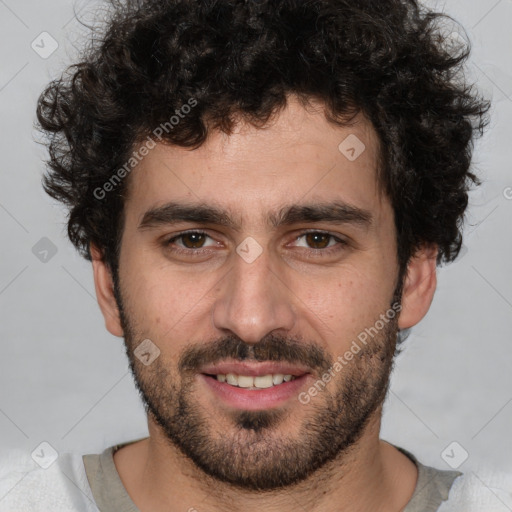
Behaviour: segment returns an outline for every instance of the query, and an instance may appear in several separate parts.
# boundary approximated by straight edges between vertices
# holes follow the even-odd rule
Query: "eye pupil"
[[[199,248],[202,246],[202,242],[204,242],[204,239],[205,235],[201,233],[188,233],[183,235],[183,241],[184,245],[188,248]],[[187,240],[191,240],[191,245],[186,243]],[[199,244],[198,246],[195,244]]]
[[[310,234],[306,234],[306,237],[308,244],[313,245],[320,243],[320,248],[324,248],[328,246],[330,235],[321,233],[308,233]],[[323,239],[326,243],[322,243],[319,239]]]

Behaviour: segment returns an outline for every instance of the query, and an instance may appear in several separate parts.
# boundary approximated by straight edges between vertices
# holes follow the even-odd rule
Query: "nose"
[[[268,252],[264,251],[255,261],[248,263],[236,254],[233,268],[220,283],[221,287],[213,306],[212,320],[216,329],[224,331],[230,331],[246,342],[255,344],[273,331],[278,330],[291,331],[295,321],[295,309],[293,305],[293,292],[285,285],[286,279],[284,275],[280,276],[278,271],[271,269]]]

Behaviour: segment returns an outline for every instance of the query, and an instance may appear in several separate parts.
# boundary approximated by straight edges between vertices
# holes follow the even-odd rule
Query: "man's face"
[[[204,145],[194,151],[158,144],[131,174],[125,209],[125,222],[119,264],[120,311],[132,369],[156,430],[211,476],[247,489],[270,489],[298,482],[342,453],[359,438],[384,399],[394,351],[398,319],[379,321],[392,305],[398,276],[394,222],[391,204],[379,193],[376,176],[378,141],[369,123],[361,118],[355,126],[340,128],[327,123],[321,111],[309,113],[292,100],[274,123],[261,130],[241,123],[230,137],[215,131]],[[139,344],[149,338],[161,354],[147,366],[133,353]],[[202,207],[226,212],[219,218],[195,218]],[[179,209],[166,208],[170,203],[192,208],[184,220],[174,220]],[[311,394],[308,390],[330,370],[331,379]],[[256,389],[237,387],[235,377],[215,377],[229,373],[241,376],[238,386],[273,386]],[[359,350],[350,361],[344,357],[355,341]],[[371,328],[371,334],[363,344],[360,334]],[[342,369],[332,369],[339,356],[343,359]],[[293,380],[280,382],[283,375],[293,375]]]

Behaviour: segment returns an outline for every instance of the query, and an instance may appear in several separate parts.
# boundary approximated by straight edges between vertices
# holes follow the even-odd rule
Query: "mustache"
[[[245,342],[237,336],[227,336],[199,346],[195,346],[185,349],[179,359],[178,367],[181,372],[198,372],[203,366],[220,362],[227,359],[233,359],[239,361],[265,361],[293,363],[306,365],[312,369],[323,373],[331,367],[334,361],[323,349],[315,345],[288,339],[274,334],[270,334],[257,343],[251,344]]]

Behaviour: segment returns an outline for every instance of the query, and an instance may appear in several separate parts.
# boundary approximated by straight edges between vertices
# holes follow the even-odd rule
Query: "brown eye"
[[[180,236],[183,243],[183,246],[190,249],[194,249],[201,248],[206,238],[206,235],[202,233],[193,232],[191,233],[186,233]]]
[[[177,253],[182,253],[187,252],[191,255],[202,249],[208,249],[216,245],[216,243],[207,233],[199,231],[191,231],[179,234],[164,242],[165,247]],[[209,238],[211,242],[207,242]]]
[[[308,258],[330,256],[338,254],[348,247],[348,243],[344,240],[328,232],[318,231],[309,231],[302,234],[296,238],[295,247],[299,247],[305,250],[309,253]]]
[[[334,237],[331,235],[324,233],[309,233],[304,235],[308,245],[315,246],[312,248],[318,249],[322,249],[328,247],[330,239]]]

